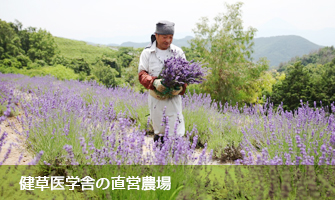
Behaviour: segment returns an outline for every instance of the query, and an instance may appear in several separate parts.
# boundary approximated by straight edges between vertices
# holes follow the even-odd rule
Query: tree
[[[296,108],[300,105],[300,99],[304,102],[311,100],[309,94],[308,96],[309,91],[313,88],[310,83],[310,75],[308,70],[304,70],[304,67],[299,60],[292,66],[288,66],[287,70],[287,74],[284,80],[276,83],[273,87],[273,93],[271,99],[275,105],[279,105],[282,101],[284,109],[292,110]]]
[[[16,56],[23,53],[23,51],[21,48],[20,38],[18,36],[13,29],[10,24],[5,21],[2,21],[0,18],[0,59],[9,58],[12,56]]]
[[[182,46],[183,47],[181,47],[183,51],[185,54],[187,60],[189,61],[193,60],[195,61],[199,61],[201,58],[201,56],[190,48]]]
[[[40,60],[44,60],[46,63],[50,64],[54,55],[57,53],[57,46],[53,37],[50,33],[45,30],[40,29],[36,32],[32,32],[29,37],[29,46],[28,55],[32,61]]]
[[[30,49],[30,38],[32,33],[36,32],[36,28],[34,27],[29,27],[25,29],[23,29],[23,25],[20,21],[16,20],[15,19],[15,23],[9,23],[13,29],[20,39],[21,47],[24,51],[25,54],[27,54],[29,49]]]
[[[314,101],[317,106],[330,106],[335,100],[335,58],[333,61],[328,63],[324,65],[318,64],[311,64],[311,63],[306,66],[304,66],[300,60],[293,65],[288,65],[286,72],[286,77],[283,81],[278,81],[273,87],[273,92],[271,96],[271,99],[275,105],[283,104],[284,109],[292,110],[297,108],[300,104],[301,99],[304,103],[309,102],[309,105],[314,106]]]
[[[227,12],[219,14],[218,16],[214,18],[214,24],[210,26],[208,18],[204,17],[196,24],[196,28],[192,31],[195,33],[195,38],[191,40],[191,49],[201,56],[203,62],[209,63],[207,67],[211,68],[211,74],[207,77],[207,81],[201,85],[202,92],[210,93],[213,98],[219,101],[226,102],[226,101],[239,102],[252,102],[255,91],[259,90],[258,86],[260,81],[260,77],[264,71],[268,69],[268,64],[262,60],[257,63],[252,62],[251,56],[253,44],[255,43],[252,42],[256,29],[250,27],[246,31],[243,29],[241,15],[241,6],[244,4],[238,3],[230,5],[226,4]]]
[[[325,71],[322,78],[324,84],[322,93],[325,93],[325,95],[327,98],[326,100],[324,97],[323,101],[323,105],[329,105],[334,102],[335,102],[335,57],[332,61],[324,65],[325,69]]]

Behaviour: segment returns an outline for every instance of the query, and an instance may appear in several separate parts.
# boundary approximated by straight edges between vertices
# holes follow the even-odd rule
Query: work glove
[[[183,89],[183,87],[179,86],[180,89],[175,89],[172,91],[172,95],[178,95]]]
[[[168,88],[166,87],[163,85],[162,86],[161,80],[163,79],[155,79],[155,82],[154,80],[153,84],[157,91],[161,92],[162,93]]]

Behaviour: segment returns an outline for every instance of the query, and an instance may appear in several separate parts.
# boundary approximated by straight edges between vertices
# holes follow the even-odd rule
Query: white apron
[[[149,94],[148,99],[150,114],[150,118],[152,122],[155,135],[156,134],[165,134],[165,123],[162,127],[163,111],[166,106],[165,114],[168,118],[169,130],[169,135],[177,134],[179,136],[183,136],[185,133],[185,127],[184,118],[182,112],[182,100],[180,95],[177,95],[169,99],[159,100],[155,98]],[[164,61],[167,58],[158,58],[156,50],[156,40],[149,49],[144,49],[141,55],[140,60],[139,68],[138,72],[143,70],[148,71],[149,75],[158,77],[164,65]],[[168,50],[169,57],[173,56],[171,50],[177,52],[177,55],[185,58],[183,51],[178,47],[172,44]],[[175,130],[175,126],[177,126],[176,133]]]

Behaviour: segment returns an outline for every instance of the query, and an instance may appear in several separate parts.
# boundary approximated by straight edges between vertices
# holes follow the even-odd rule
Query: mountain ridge
[[[287,61],[294,57],[298,56],[302,56],[311,52],[319,49],[323,47],[323,46],[313,43],[306,39],[300,36],[294,35],[283,35],[285,36],[280,36],[262,37],[253,39],[255,43],[254,48],[254,52],[251,56],[256,60],[262,57],[266,57],[270,62],[270,68],[278,68],[279,64]]]

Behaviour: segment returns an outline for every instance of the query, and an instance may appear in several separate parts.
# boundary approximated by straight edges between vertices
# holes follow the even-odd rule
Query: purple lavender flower
[[[11,143],[10,146],[7,151],[3,159],[0,163],[0,165],[4,165],[3,164],[8,158],[11,152],[13,143]]]
[[[207,68],[203,67],[202,68],[203,64],[199,63],[200,62],[188,61],[181,57],[172,57],[164,61],[165,64],[159,77],[163,79],[162,85],[163,83],[166,87],[173,88],[181,86],[185,84],[195,84],[202,83],[205,79],[203,77],[207,75]]]
[[[74,152],[73,154],[72,146],[70,145],[66,145],[62,148],[66,150],[69,155],[68,156],[71,161],[71,165],[79,165],[78,161],[77,163],[74,157]]]
[[[43,151],[40,151],[37,155],[32,161],[27,164],[30,165],[35,165],[39,163],[37,162],[39,162],[41,158],[44,153]]]

